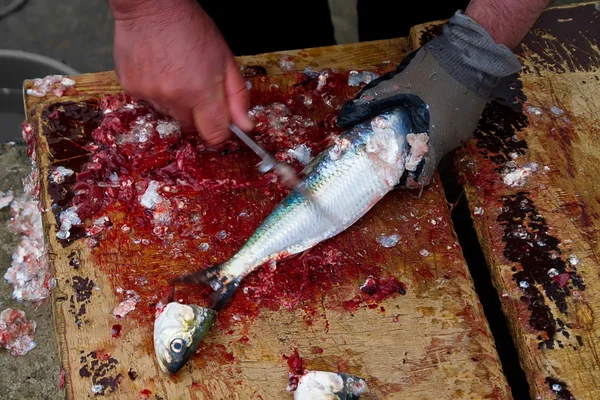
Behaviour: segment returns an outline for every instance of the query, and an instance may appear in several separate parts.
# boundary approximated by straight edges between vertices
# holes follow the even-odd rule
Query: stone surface
[[[12,287],[3,277],[11,262],[12,254],[18,243],[18,237],[8,229],[8,223],[10,219],[10,212],[8,207],[0,209],[0,310],[10,307],[18,308],[24,310],[28,319],[36,321],[37,325],[35,337],[36,346],[33,350],[21,357],[15,357],[5,350],[0,348],[0,398],[4,400],[31,399],[59,399],[65,395],[59,387],[60,366],[52,316],[52,310],[50,302],[40,305],[37,309],[29,303],[25,302],[21,304],[12,299]],[[24,145],[0,144],[0,191],[12,190],[18,197],[22,192],[21,180],[30,172],[30,165]]]

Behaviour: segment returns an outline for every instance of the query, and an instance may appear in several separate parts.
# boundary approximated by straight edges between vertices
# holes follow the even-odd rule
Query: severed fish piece
[[[338,373],[323,371],[309,371],[300,377],[297,388],[294,392],[294,400],[358,400],[367,387],[364,380],[356,376],[343,373]]]

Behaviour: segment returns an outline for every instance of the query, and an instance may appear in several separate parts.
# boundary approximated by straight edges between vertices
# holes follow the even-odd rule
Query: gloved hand
[[[427,133],[429,137],[427,151],[422,161],[410,171],[405,172],[405,177],[399,186],[406,188],[421,188],[429,183],[442,157],[472,137],[491,92],[500,79],[518,72],[522,66],[508,47],[495,43],[484,27],[458,10],[443,27],[443,33],[405,57],[396,70],[380,77],[367,85],[351,100],[344,104],[338,115],[337,125],[345,129],[372,118],[393,107],[406,107],[410,109],[417,132],[412,133]]]

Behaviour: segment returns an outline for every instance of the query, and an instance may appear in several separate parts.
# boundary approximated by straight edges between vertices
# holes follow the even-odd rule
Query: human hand
[[[499,80],[520,70],[521,65],[509,48],[494,42],[485,29],[470,18],[457,12],[444,27],[442,34],[407,56],[395,70],[369,83],[351,100],[344,104],[338,115],[337,124],[344,129],[374,117],[391,108],[406,107],[410,109],[416,126],[425,131],[429,137],[424,159],[409,172],[406,181],[401,183],[401,187],[421,187],[429,183],[442,157],[450,152],[472,137],[480,117],[492,90]]]
[[[120,13],[113,11],[115,21],[114,58],[119,81],[124,90],[134,96],[148,101],[162,113],[169,115],[178,121],[185,131],[197,131],[208,145],[218,145],[230,137],[229,123],[232,121],[242,129],[248,132],[254,126],[248,115],[249,97],[245,82],[229,48],[215,24],[195,1],[182,0],[166,2],[160,1],[147,1],[141,6],[134,9],[135,13]]]

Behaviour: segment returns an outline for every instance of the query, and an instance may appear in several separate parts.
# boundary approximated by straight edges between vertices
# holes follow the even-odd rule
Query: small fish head
[[[367,389],[366,383],[362,378],[349,374],[324,371],[309,371],[299,378],[298,386],[294,393],[294,400],[358,400],[363,393]]]
[[[156,356],[161,370],[166,373],[175,373],[179,371],[198,347],[200,343],[214,322],[217,314],[214,310],[191,304],[187,305],[176,302],[170,302],[156,319],[154,329],[154,344]]]

